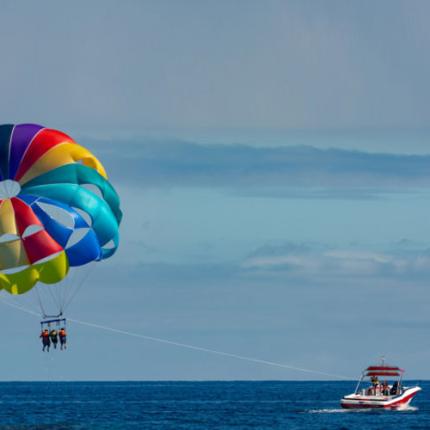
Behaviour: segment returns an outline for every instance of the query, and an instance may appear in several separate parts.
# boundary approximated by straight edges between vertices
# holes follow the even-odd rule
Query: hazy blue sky
[[[42,2],[3,0],[0,19],[2,56],[1,85],[2,102],[0,114],[6,118],[31,117],[35,120],[78,129],[141,132],[149,127],[239,127],[298,128],[427,127],[430,114],[428,110],[430,59],[425,53],[430,37],[427,21],[430,7],[428,1],[270,1],[141,1],[77,1],[66,4],[50,0]]]
[[[429,25],[429,1],[131,1],[19,2],[2,0],[0,7],[0,110],[1,122],[35,122],[64,130],[99,156],[121,196],[124,215],[121,246],[114,258],[97,266],[69,309],[69,317],[143,334],[331,373],[355,376],[363,366],[383,355],[407,369],[409,376],[430,378],[429,361],[430,191],[430,88]],[[38,341],[38,320],[4,305],[0,320],[11,339],[3,345],[0,379],[299,379],[315,376],[174,347],[71,324],[70,349],[66,354],[41,354]],[[32,305],[27,296],[12,302]]]

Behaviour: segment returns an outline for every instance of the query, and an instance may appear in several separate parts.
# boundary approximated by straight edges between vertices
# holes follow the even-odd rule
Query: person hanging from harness
[[[67,339],[67,335],[66,331],[64,327],[62,327],[59,332],[60,348],[62,350],[67,348],[66,343]]]
[[[55,349],[57,348],[58,338],[58,334],[55,328],[51,330],[49,334],[50,339]]]
[[[42,351],[45,351],[46,348],[48,353],[50,348],[50,343],[51,343],[48,329],[43,329],[39,337],[42,339],[43,348]]]

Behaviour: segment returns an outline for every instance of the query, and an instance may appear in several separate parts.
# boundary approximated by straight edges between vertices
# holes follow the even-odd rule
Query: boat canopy
[[[395,377],[402,376],[404,372],[404,370],[398,367],[394,366],[378,365],[380,366],[370,366],[363,372],[365,377],[366,376],[370,376],[368,377],[377,376],[391,376]]]

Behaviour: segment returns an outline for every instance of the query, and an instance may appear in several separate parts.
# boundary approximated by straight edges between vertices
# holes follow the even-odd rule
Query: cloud
[[[159,260],[150,262],[133,260],[117,262],[106,267],[103,274],[111,282],[124,276],[130,280],[130,285],[134,285],[134,280],[139,279],[148,287],[154,283],[172,288],[176,285],[183,289],[204,283],[206,286],[225,282],[258,283],[268,280],[272,282],[293,285],[325,284],[330,281],[335,285],[349,285],[356,282],[368,281],[397,282],[403,285],[411,285],[415,283],[427,283],[430,272],[430,250],[421,244],[409,242],[405,246],[404,242],[375,249],[370,247],[354,245],[346,246],[337,246],[319,243],[284,242],[267,244],[256,248],[242,258],[227,260],[214,259],[210,261],[179,262],[165,261],[159,255]]]
[[[93,142],[89,145],[106,163],[109,173],[116,180],[142,187],[206,187],[225,188],[247,195],[251,194],[272,197],[371,198],[378,194],[407,191],[418,188],[427,188],[430,184],[430,155],[405,155],[381,153],[373,153],[336,149],[320,149],[309,146],[294,146],[265,148],[234,144],[227,145],[211,144],[198,144],[172,140],[168,141],[144,139],[140,141],[113,142],[109,145]]]
[[[264,274],[277,273],[287,277],[318,280],[330,278],[334,279],[361,278],[384,278],[391,279],[396,278],[414,280],[427,278],[430,274],[430,251],[427,249],[379,251],[355,248],[340,248],[324,246],[312,246],[300,244],[296,245],[288,243],[287,245],[283,245],[259,248],[250,254],[242,263],[242,268],[251,272]]]

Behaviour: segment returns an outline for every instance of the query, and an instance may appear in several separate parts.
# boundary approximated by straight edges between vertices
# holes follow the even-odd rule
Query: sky
[[[352,378],[381,356],[406,369],[410,378],[430,378],[428,340],[430,292],[429,200],[430,162],[429,56],[423,54],[430,40],[427,22],[430,6],[427,1],[216,1],[77,1],[69,3],[2,0],[0,11],[0,46],[3,57],[0,73],[1,123],[33,122],[65,131],[100,158],[120,196],[123,213],[120,248],[114,257],[92,268],[68,309],[67,317],[141,335]],[[324,376],[209,353],[70,322],[70,349],[65,353],[41,354],[37,317],[3,304],[0,319],[10,338],[0,349],[5,364],[0,370],[0,380],[318,379]],[[0,297],[9,304],[37,310],[34,294],[14,298],[4,293]]]

